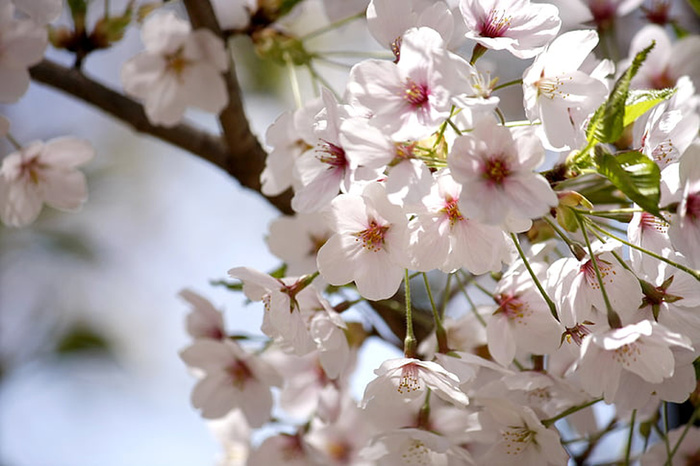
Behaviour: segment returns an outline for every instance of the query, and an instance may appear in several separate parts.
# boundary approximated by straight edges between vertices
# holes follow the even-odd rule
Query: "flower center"
[[[227,371],[231,378],[234,386],[241,390],[243,389],[247,381],[254,378],[252,372],[245,362],[241,360],[236,360],[236,362],[229,366]]]
[[[410,79],[407,80],[403,98],[411,105],[416,108],[423,107],[428,101],[429,92],[428,91],[427,86],[419,84]]]
[[[166,72],[173,73],[179,78],[180,78],[185,69],[190,65],[190,61],[186,59],[183,55],[183,50],[181,49],[174,53],[165,57],[166,63]]]
[[[577,345],[581,345],[584,337],[590,334],[591,332],[585,325],[581,324],[577,324],[573,327],[569,328],[567,327],[565,332],[562,335],[562,343],[565,338],[569,343],[573,340]],[[583,323],[592,324],[587,321]]]
[[[432,464],[430,456],[431,450],[421,441],[417,439],[411,439],[410,443],[409,443],[405,452],[401,456],[403,464],[410,465],[428,465]]]
[[[508,30],[511,24],[512,17],[505,14],[505,10],[492,9],[486,18],[482,21],[480,29],[480,35],[483,37],[488,37],[493,38],[502,37]]]
[[[544,70],[543,69],[540,79],[533,84],[537,90],[537,96],[543,96],[552,100],[556,98],[565,99],[570,96],[570,93],[565,93],[559,90],[565,80],[571,81],[574,77],[570,76],[544,77]]]
[[[327,168],[330,170],[344,169],[348,166],[348,162],[346,158],[344,149],[343,148],[325,140],[320,140],[317,150],[320,154],[316,157],[322,162],[330,166]]]
[[[401,377],[398,384],[397,391],[402,394],[406,393],[410,393],[421,389],[422,387],[418,372],[418,367],[414,364],[410,363],[403,366],[401,370]]]
[[[656,74],[651,77],[650,83],[654,89],[660,89],[671,88],[675,87],[676,80],[671,77],[667,68],[666,68],[660,73]]]
[[[458,207],[458,199],[454,199],[450,196],[446,196],[444,208],[440,212],[446,215],[450,222],[450,227],[454,227],[456,223],[464,220],[464,218],[460,211]]]
[[[362,240],[363,244],[363,248],[370,250],[368,251],[377,252],[382,250],[385,240],[385,236],[391,225],[380,225],[374,219],[369,224],[368,228],[360,232],[353,233],[353,236],[356,236],[356,241]]]
[[[641,212],[640,227],[643,231],[653,230],[659,233],[664,234],[668,231],[669,225],[668,223],[651,214],[647,212]]]
[[[686,204],[686,209],[685,216],[693,223],[698,223],[700,220],[700,191],[695,193],[689,193],[687,197]]]
[[[631,343],[623,346],[614,350],[613,355],[613,359],[618,363],[626,367],[630,367],[633,363],[637,361],[637,358],[641,356],[641,351],[636,343]]]
[[[40,163],[37,156],[34,156],[27,159],[23,159],[20,165],[20,177],[22,177],[30,180],[30,182],[36,185],[40,184],[41,178],[41,170],[46,167],[44,164]]]
[[[509,320],[514,320],[518,323],[523,323],[523,319],[532,313],[530,308],[525,302],[521,301],[517,295],[507,294],[496,295],[495,299],[499,307],[493,314],[505,314]]]
[[[398,63],[400,59],[400,51],[402,43],[402,36],[398,36],[390,45],[390,48],[395,58],[393,63]]]
[[[509,455],[518,455],[524,452],[528,445],[535,442],[535,433],[526,427],[521,427],[513,426],[508,428],[501,433],[504,444],[505,452]]]
[[[603,282],[607,285],[612,285],[615,276],[617,272],[609,262],[602,260],[596,256],[595,259]],[[580,271],[584,273],[588,286],[592,289],[600,289],[600,284],[596,276],[593,260],[588,260],[580,267]]]
[[[482,168],[483,171],[482,176],[486,180],[492,185],[503,185],[506,179],[511,173],[507,163],[501,156],[497,156],[488,158]]]

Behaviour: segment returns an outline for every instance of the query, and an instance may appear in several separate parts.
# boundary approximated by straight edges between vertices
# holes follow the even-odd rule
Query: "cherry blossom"
[[[218,340],[224,339],[226,335],[223,318],[223,314],[218,310],[204,297],[190,290],[185,289],[178,294],[192,306],[192,311],[187,315],[186,322],[187,330],[190,336],[196,339],[203,338]]]
[[[682,198],[678,211],[678,217],[670,226],[668,232],[670,239],[677,250],[685,255],[691,265],[700,269],[700,144],[695,143],[688,148],[681,158],[679,168]]]
[[[490,0],[486,1],[472,0],[460,0],[459,4],[462,15],[467,27],[466,37],[474,40],[484,47],[497,50],[506,50],[518,58],[531,58],[541,51],[543,47],[555,37],[559,30],[561,24],[558,9],[551,4],[541,3],[532,3],[528,0]]]
[[[239,345],[230,340],[220,341],[202,339],[196,341],[180,353],[181,358],[188,366],[203,370],[205,374],[192,391],[192,403],[195,408],[200,409],[204,418],[213,419],[222,417],[235,408],[241,409],[251,427],[259,427],[269,419],[272,403],[270,387],[281,385],[281,378],[268,364],[251,354],[246,353]]]
[[[3,159],[0,169],[0,219],[7,225],[17,227],[25,226],[33,222],[38,216],[44,203],[61,210],[74,211],[79,209],[88,196],[85,176],[76,168],[94,158],[94,150],[89,142],[71,137],[62,137],[45,142],[33,142]]]
[[[172,126],[180,122],[187,106],[194,106],[213,113],[218,113],[228,104],[228,96],[225,83],[221,73],[228,70],[229,64],[223,41],[207,29],[192,31],[189,23],[180,19],[173,12],[157,13],[148,18],[142,28],[141,34],[146,50],[123,65],[121,76],[125,91],[129,94],[145,100],[145,112],[152,123],[167,126]]]
[[[414,269],[427,271],[436,268],[448,273],[463,267],[475,274],[482,274],[489,271],[499,271],[502,267],[502,262],[509,263],[513,255],[511,241],[500,228],[490,225],[485,225],[464,216],[459,209],[459,203],[462,186],[454,181],[447,170],[436,176],[431,193],[423,199],[423,208],[419,210],[416,217],[411,223],[412,238],[411,242],[414,246]]]
[[[454,179],[462,185],[459,208],[466,216],[490,225],[500,225],[511,231],[526,231],[530,226],[530,220],[542,216],[558,203],[556,195],[543,177],[533,171],[543,161],[544,149],[534,134],[525,132],[519,133],[517,145],[510,129],[497,125],[492,119],[485,119],[478,122],[473,131],[456,139],[448,157],[448,165]]]
[[[28,68],[40,62],[48,43],[48,36],[46,28],[28,19],[15,19],[14,7],[10,0],[0,0],[0,103],[14,103],[28,90],[30,78]]]
[[[371,123],[399,140],[406,139],[421,139],[431,134],[451,112],[452,98],[458,94],[457,67],[459,62],[446,51],[444,41],[435,30],[425,27],[410,30],[404,34],[401,47],[401,57],[397,64],[386,61],[374,60],[365,60],[352,68],[347,89],[349,101],[366,108],[372,113]]]
[[[342,194],[333,200],[331,208],[335,233],[319,250],[317,258],[318,267],[322,277],[330,284],[341,285],[354,281],[360,294],[365,298],[373,300],[385,299],[393,295],[398,289],[404,277],[404,268],[409,266],[410,260],[407,254],[408,234],[406,217],[401,208],[388,202],[384,188],[378,183],[371,183],[365,187],[362,195]]]
[[[571,148],[576,147],[583,122],[604,100],[607,95],[607,88],[603,81],[594,73],[588,74],[578,69],[598,43],[598,37],[595,31],[588,30],[566,32],[556,38],[535,60],[533,64],[524,71],[523,78],[524,105],[529,121],[541,120],[547,140],[554,149]]]

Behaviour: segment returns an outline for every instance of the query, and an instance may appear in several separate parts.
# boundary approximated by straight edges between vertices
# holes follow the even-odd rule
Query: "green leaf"
[[[624,152],[614,156],[599,144],[596,148],[595,161],[598,168],[598,173],[604,176],[608,179],[631,200],[650,213],[661,217],[658,205],[660,197],[660,170],[657,164],[640,152],[636,151]]]
[[[76,32],[83,31],[85,30],[85,21],[89,0],[68,0],[67,2],[71,12],[72,17]]]
[[[660,103],[670,98],[676,91],[676,89],[670,89],[652,90],[630,90],[627,97],[625,108],[623,126],[627,126],[635,121],[645,113]]]
[[[700,0],[687,0],[687,2],[691,8],[695,11],[696,15],[700,16]]]
[[[596,142],[612,143],[619,139],[624,129],[625,111],[625,107],[629,92],[630,83],[649,53],[655,45],[655,41],[652,44],[637,54],[630,66],[615,83],[612,91],[609,97],[596,111],[591,119],[587,129],[587,139],[590,146]]]
[[[56,348],[56,352],[63,355],[80,353],[81,352],[97,352],[108,353],[110,346],[105,337],[87,326],[83,324],[78,324],[64,335],[57,344]]]
[[[289,13],[296,5],[302,1],[303,0],[281,0],[279,8],[279,15],[280,17],[285,15]]]
[[[210,285],[215,286],[222,286],[232,291],[242,291],[243,289],[243,284],[239,282],[229,282],[225,280],[210,280]]]

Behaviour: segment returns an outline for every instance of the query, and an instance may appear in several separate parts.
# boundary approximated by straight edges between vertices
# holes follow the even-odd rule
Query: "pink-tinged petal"
[[[211,113],[217,114],[227,106],[228,102],[228,95],[225,83],[220,71],[213,67],[207,62],[201,62],[201,63],[187,67],[181,76],[182,82],[182,86],[180,91],[188,104],[194,106]]]
[[[145,98],[153,87],[161,80],[166,72],[166,63],[163,57],[159,55],[146,53],[141,53],[125,63],[121,71],[121,80],[126,92],[136,97]]]
[[[354,274],[358,292],[367,299],[374,300],[388,299],[398,291],[404,277],[404,269],[390,262],[388,255],[381,252],[367,252],[356,265],[356,269]]]
[[[508,366],[512,362],[516,352],[515,340],[513,336],[506,316],[494,315],[489,318],[487,325],[487,337],[489,353],[491,354],[495,361],[504,366]]]
[[[253,380],[246,383],[241,394],[241,399],[237,402],[251,427],[256,428],[260,427],[270,419],[270,413],[272,408],[273,402],[272,396],[269,387]]]
[[[212,340],[206,340],[202,339],[196,341],[191,345],[180,352],[180,357],[188,366],[202,369],[208,373],[214,372],[222,370],[236,360],[236,357],[229,346],[223,342]]]
[[[2,67],[0,62],[0,103],[15,103],[21,96],[25,94],[29,86],[30,80],[29,72],[25,69],[15,69]]]
[[[2,54],[0,57],[0,67],[6,66],[13,68],[26,68],[38,63],[42,59],[48,44],[48,36],[46,28],[38,25],[31,21],[25,20],[14,20],[9,23],[3,25],[3,35],[0,39]]]
[[[255,301],[261,300],[263,296],[270,291],[275,290],[281,290],[282,284],[277,280],[269,275],[248,267],[237,267],[229,270],[228,273],[230,277],[241,280],[244,284],[244,290],[248,298]]]
[[[22,181],[16,182],[5,179],[0,172],[0,218],[6,225],[14,227],[20,227],[25,226],[33,222],[38,216],[42,208],[43,202],[39,192],[35,185],[27,185]]]
[[[368,225],[368,216],[365,204],[361,197],[356,195],[341,194],[332,201],[332,215],[335,225],[335,230],[340,233],[353,234],[365,230]]]
[[[225,372],[217,372],[208,375],[197,383],[192,391],[191,400],[194,407],[201,410],[201,415],[206,419],[217,419],[223,417],[237,405],[238,391],[232,385],[231,379]]]
[[[43,197],[45,202],[55,208],[70,211],[74,211],[80,208],[87,198],[87,184],[85,176],[82,172],[74,170],[73,171],[59,170],[47,170],[42,181]]]
[[[598,43],[598,35],[594,29],[571,31],[560,35],[549,45],[546,51],[546,56],[544,64],[546,76],[555,76],[565,74],[579,68]]]
[[[450,250],[450,238],[446,230],[443,226],[450,224],[440,221],[436,221],[429,217],[425,218],[419,217],[413,220],[414,227],[411,238],[411,248],[413,260],[412,267],[419,271],[429,271],[437,268],[441,268],[448,258],[448,254]]]
[[[95,156],[95,151],[91,144],[87,141],[71,137],[62,137],[48,141],[45,146],[41,156],[41,161],[56,166],[70,168],[79,166],[88,162]]]
[[[32,20],[38,24],[47,24],[59,18],[63,8],[63,0],[22,0],[15,3],[17,8],[27,14]]]
[[[152,123],[164,126],[174,126],[182,119],[186,105],[185,97],[181,92],[181,86],[176,76],[172,76],[168,74],[162,78],[156,85],[151,87],[149,92],[146,97],[145,110],[148,117]]]
[[[347,284],[353,280],[353,270],[347,266],[348,258],[349,254],[346,249],[356,243],[355,249],[361,250],[361,244],[355,242],[353,238],[349,238],[336,234],[331,237],[320,249],[317,256],[317,263],[320,274],[328,283],[338,286]],[[351,257],[354,254],[350,253]]]
[[[516,178],[507,188],[512,210],[516,211],[521,216],[534,219],[545,215],[551,207],[555,207],[558,203],[558,198],[546,180],[540,175],[533,176],[529,173],[528,175]]]
[[[411,1],[405,0],[372,0],[367,8],[367,26],[369,31],[381,46],[390,50],[392,44],[397,38],[401,37],[406,30],[416,25],[417,15],[413,10]]]
[[[625,369],[636,374],[649,383],[661,383],[664,379],[673,376],[675,365],[675,360],[671,349],[666,345],[655,345],[648,341],[644,341],[621,348],[616,351],[616,355],[623,365]]]
[[[163,12],[151,16],[145,21],[141,30],[141,37],[147,51],[157,54],[173,54],[183,45],[191,32],[191,25],[186,21],[177,17],[175,13],[171,11]]]
[[[219,72],[226,71],[229,67],[229,60],[224,43],[221,39],[217,37],[208,29],[198,29],[191,34],[191,43],[195,45],[198,49],[199,55]]]

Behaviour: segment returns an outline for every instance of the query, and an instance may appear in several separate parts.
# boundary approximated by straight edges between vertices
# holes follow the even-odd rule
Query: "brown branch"
[[[243,185],[256,191],[260,191],[259,177],[264,167],[265,153],[250,130],[245,115],[241,117],[248,135],[240,138],[248,143],[230,145],[230,140],[225,141],[221,138],[189,124],[182,123],[172,127],[166,127],[152,124],[148,119],[142,105],[114,90],[109,88],[87,76],[77,69],[65,67],[45,59],[30,69],[32,80],[45,84],[69,94],[102,110],[132,127],[139,132],[151,135],[189,152],[223,169]],[[267,199],[283,213],[291,213],[290,201],[292,193],[288,192],[283,195]]]

